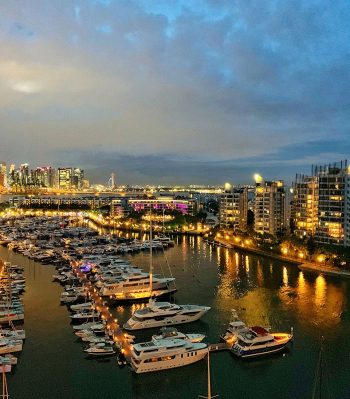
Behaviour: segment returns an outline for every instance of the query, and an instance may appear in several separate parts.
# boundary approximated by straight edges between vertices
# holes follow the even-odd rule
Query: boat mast
[[[152,300],[153,282],[153,245],[152,226],[152,206],[151,204],[150,211],[150,270],[149,274],[150,282],[150,297]]]
[[[6,399],[10,398],[9,397],[7,382],[6,376],[5,373],[5,363],[2,367],[2,394],[1,398]]]
[[[314,387],[313,390],[312,399],[316,399],[317,397],[317,391],[319,392],[319,396],[318,394],[319,399],[321,399],[322,393],[322,373],[323,353],[323,343],[324,339],[322,336],[321,340],[321,344],[318,361],[315,377]]]
[[[211,384],[210,367],[210,350],[208,349],[207,361],[208,375],[207,381],[208,385],[208,399],[211,399]]]
[[[207,396],[200,396],[197,398],[204,399],[215,399],[219,398],[219,395],[216,395],[212,396],[211,389],[211,382],[210,363],[210,351],[208,347],[207,362]]]

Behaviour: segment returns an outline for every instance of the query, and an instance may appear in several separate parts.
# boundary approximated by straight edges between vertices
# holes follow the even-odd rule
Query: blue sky
[[[81,0],[77,1],[18,0],[0,3],[0,108],[1,132],[0,161],[31,164],[78,165],[84,167],[94,182],[107,180],[113,170],[121,183],[197,183],[220,184],[227,180],[237,184],[251,182],[253,173],[260,172],[268,179],[279,178],[291,181],[296,173],[308,172],[313,164],[323,164],[347,158],[350,146],[349,126],[350,122],[350,7],[347,0],[324,1],[252,0],[178,0],[159,1]]]

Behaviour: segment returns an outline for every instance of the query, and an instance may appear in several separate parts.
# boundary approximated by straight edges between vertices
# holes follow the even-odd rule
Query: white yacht
[[[11,321],[25,320],[24,319],[24,315],[25,314],[14,311],[0,311],[0,323],[7,323]]]
[[[93,310],[95,307],[93,303],[91,302],[85,302],[80,304],[70,305],[70,309],[73,311],[89,310]]]
[[[237,342],[234,345],[231,350],[236,356],[244,358],[260,356],[275,353],[283,350],[286,346],[293,338],[293,333],[273,333],[269,333],[264,327],[256,326],[242,332],[238,336]]]
[[[210,309],[210,307],[197,305],[182,305],[172,304],[168,302],[157,302],[152,299],[145,308],[141,309],[135,311],[130,319],[124,324],[123,328],[127,330],[134,330],[159,327],[165,326],[169,326],[186,323],[198,320],[200,318]]]
[[[168,294],[177,290],[176,289],[172,289],[170,285],[176,279],[172,278],[159,278],[153,275],[152,282],[149,273],[141,273],[133,276],[125,275],[115,281],[110,283],[106,282],[101,286],[100,293],[103,296],[109,296],[115,298],[116,300],[139,299],[147,299],[153,296],[158,296]],[[150,287],[152,283],[152,293],[151,295]]]
[[[118,301],[132,300],[130,301],[145,300],[154,297],[158,297],[169,294],[176,291],[174,284],[175,279],[173,277],[169,278],[163,278],[153,275],[153,253],[152,222],[152,218],[150,214],[150,258],[149,256],[150,263],[150,273],[136,272],[133,276],[127,273],[123,274],[119,280],[109,283],[104,283],[99,291],[102,296],[108,296],[113,299]]]
[[[12,340],[1,338],[0,341],[0,354],[7,354],[15,352],[19,352],[22,351],[22,347],[23,343],[22,340]]]
[[[164,339],[178,339],[187,340],[194,343],[203,341],[203,340],[206,336],[205,334],[199,333],[190,333],[186,334],[179,331],[174,327],[164,327],[160,330],[160,334],[156,334],[152,336],[152,341],[156,341]]]
[[[164,370],[189,365],[202,359],[208,354],[208,346],[204,343],[193,343],[187,340],[175,339],[162,339],[164,340],[159,340],[136,344],[134,344],[131,353],[131,364],[132,368],[135,373],[141,373]]]
[[[105,356],[110,356],[115,354],[116,352],[114,348],[110,344],[100,343],[95,343],[97,344],[93,344],[88,348],[83,350],[89,355],[92,356],[100,356],[98,357]]]
[[[100,314],[99,312],[89,311],[80,311],[76,313],[69,316],[73,320],[77,320],[92,319],[99,318]]]
[[[248,331],[249,329],[244,322],[240,320],[237,314],[236,310],[233,309],[232,312],[231,321],[230,321],[225,333],[220,338],[225,342],[226,342],[231,348],[237,340],[238,339],[238,335],[242,332]]]

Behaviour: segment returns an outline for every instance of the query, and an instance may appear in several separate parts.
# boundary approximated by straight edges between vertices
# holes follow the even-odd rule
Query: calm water
[[[212,306],[212,310],[199,321],[180,327],[185,332],[207,332],[209,342],[219,342],[219,336],[226,328],[232,308],[237,309],[243,320],[249,324],[270,325],[273,330],[288,331],[294,326],[295,340],[288,353],[267,358],[247,361],[237,360],[227,352],[213,353],[211,357],[213,390],[219,393],[221,399],[230,398],[259,399],[270,397],[276,399],[311,398],[321,335],[326,339],[325,350],[326,366],[325,373],[332,396],[323,396],[343,399],[349,399],[350,342],[349,338],[350,324],[349,302],[350,298],[350,281],[300,272],[296,267],[254,256],[243,255],[224,248],[214,248],[202,242],[201,238],[179,237],[176,246],[166,251],[166,256],[156,253],[154,262],[159,271],[168,263],[177,282],[178,291],[176,297],[177,303],[195,303]],[[60,285],[51,282],[54,267],[39,264],[5,248],[0,247],[0,258],[25,266],[27,283],[27,290],[24,296],[25,308],[25,325],[27,337],[16,371],[8,377],[11,398],[90,399],[141,398],[197,398],[198,394],[206,394],[206,362],[203,361],[187,367],[143,375],[135,375],[127,368],[119,369],[114,358],[107,360],[87,360],[71,328],[67,308],[59,305]],[[128,255],[135,265],[148,268],[148,254]],[[125,306],[114,309],[121,324],[130,317],[131,307]],[[135,334],[140,339],[148,339],[155,330]]]

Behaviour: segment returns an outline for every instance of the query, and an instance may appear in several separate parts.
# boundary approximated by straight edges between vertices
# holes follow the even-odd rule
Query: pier
[[[212,344],[208,344],[208,348],[209,352],[216,352],[226,350],[230,350],[230,346],[225,342],[221,342],[221,343]]]
[[[86,276],[79,268],[80,263],[75,261],[71,263],[72,269],[76,275],[80,280],[82,284],[86,289],[89,297],[91,298],[95,305],[96,309],[100,314],[101,319],[105,323],[108,334],[112,336],[113,340],[120,349],[129,362],[130,356],[130,350],[131,348],[130,343],[125,337],[121,328],[118,323],[118,320],[114,318],[105,302],[104,302],[102,297],[98,294],[96,289]]]

